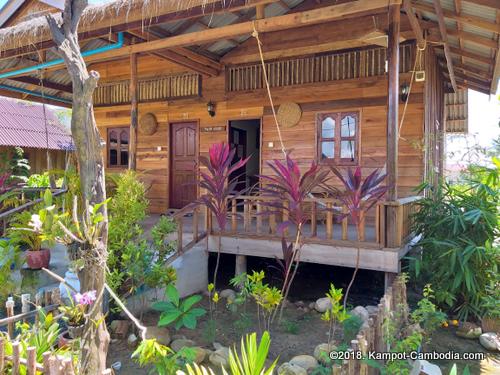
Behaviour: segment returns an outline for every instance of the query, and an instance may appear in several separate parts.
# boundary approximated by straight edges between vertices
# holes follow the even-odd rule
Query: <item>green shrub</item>
[[[432,197],[426,198],[419,203],[420,210],[414,217],[414,231],[422,235],[417,245],[423,249],[420,259],[415,259],[412,267],[417,277],[422,281],[440,287],[436,291],[436,301],[442,306],[446,306],[462,320],[472,316],[480,318],[484,313],[481,303],[487,285],[491,284],[492,275],[498,272],[500,257],[499,247],[492,245],[499,234],[499,198],[500,160],[493,158],[494,166],[489,168],[475,166],[470,168],[459,185],[442,184]]]

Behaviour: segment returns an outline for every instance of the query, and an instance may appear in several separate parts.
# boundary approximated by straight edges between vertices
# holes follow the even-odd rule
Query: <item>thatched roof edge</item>
[[[206,6],[212,3],[221,2],[226,2],[231,0],[117,0],[107,3],[95,5],[89,5],[82,15],[79,27],[79,32],[84,32],[114,26],[126,22],[141,21],[145,21],[161,14],[173,13],[186,10],[198,6]],[[49,27],[45,17],[41,16],[6,28],[0,29],[0,52],[46,41],[51,39]],[[60,12],[53,15],[59,20],[63,20]]]

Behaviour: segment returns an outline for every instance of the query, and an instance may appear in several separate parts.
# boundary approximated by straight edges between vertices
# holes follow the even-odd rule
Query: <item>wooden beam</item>
[[[398,161],[398,128],[399,118],[398,114],[399,102],[399,44],[400,22],[400,5],[396,4],[389,7],[389,18],[388,41],[387,55],[388,65],[388,73],[387,77],[388,81],[387,121],[387,184],[389,187],[387,194],[387,198],[390,202],[396,200],[398,195],[397,191]]]
[[[168,49],[151,53],[151,54],[182,66],[207,76],[217,76],[220,72],[222,68],[220,64],[204,56],[198,54],[183,47],[172,49]],[[127,32],[135,36],[144,41],[158,40],[163,39],[150,32],[141,30],[132,30]],[[197,58],[195,60],[191,58]]]
[[[471,83],[477,86],[481,87],[489,88],[491,82],[488,80],[479,79],[460,73],[456,73],[456,78],[461,80],[462,82]],[[447,75],[447,72],[445,72],[445,75]]]
[[[463,72],[474,76],[480,79],[487,80],[489,81],[491,78],[491,74],[488,72],[468,65],[462,64],[458,62],[454,62],[454,68]]]
[[[423,32],[418,19],[416,17],[413,9],[411,6],[411,0],[403,0],[403,7],[407,15],[409,22],[417,41],[418,45],[421,49],[425,48],[426,43],[425,41]]]
[[[495,9],[500,9],[500,0],[463,0],[465,1],[472,4],[479,5],[492,8]]]
[[[486,64],[492,65],[494,62],[491,58],[468,51],[464,50],[454,47],[449,47],[449,51],[453,54],[460,56],[466,57],[483,63]]]
[[[42,103],[48,104],[60,107],[71,108],[71,104],[70,103],[62,102],[50,99],[42,99],[41,97],[28,95],[15,92],[8,90],[0,89],[0,96],[4,96],[7,97],[20,99],[24,100],[28,100],[33,102]]]
[[[435,11],[438,19],[439,28],[441,35],[441,37],[444,43],[444,52],[445,56],[450,79],[453,89],[457,92],[457,86],[454,73],[453,67],[453,63],[451,55],[450,48],[448,44],[448,39],[445,22],[440,0],[433,0],[434,6]]]
[[[132,170],[136,170],[136,161],[137,139],[138,117],[138,79],[137,54],[132,54],[130,57],[130,98],[131,102],[130,123],[129,151],[128,164],[128,168]]]
[[[50,89],[59,91],[67,93],[72,93],[72,85],[65,85],[43,79],[42,82],[44,87]],[[15,77],[8,79],[10,80],[31,85],[36,86],[41,88],[39,79],[27,76],[23,76],[21,77]]]
[[[319,24],[337,20],[342,20],[365,15],[382,13],[387,10],[387,0],[358,0],[352,2],[318,8],[306,11],[272,17],[261,20],[250,21],[192,33],[172,36],[168,38],[126,46],[100,54],[85,57],[87,64],[92,63],[127,57],[134,53],[147,53],[169,48],[193,45],[198,45],[203,42],[220,40],[243,35],[249,35],[253,33],[254,29],[262,33],[274,31],[291,29],[298,27]],[[51,67],[47,70],[59,70],[63,68],[62,64]],[[400,0],[389,0],[398,4]]]
[[[453,36],[460,39],[467,41],[489,48],[496,50],[498,49],[498,46],[494,40],[483,37],[473,33],[467,32],[466,31],[447,28],[447,32],[449,36]]]
[[[448,10],[443,10],[443,17],[446,18],[451,19],[466,25],[473,26],[492,32],[496,33],[500,33],[500,25],[491,22],[483,18],[479,17],[462,14],[458,16],[454,11]],[[430,5],[414,2],[412,4],[412,8],[422,11],[428,12],[435,13],[435,8]]]
[[[499,47],[496,52],[495,63],[494,62],[492,82],[490,89],[490,94],[495,95],[497,95],[496,94],[498,90],[500,77],[500,35],[498,35],[497,38],[498,47]],[[498,7],[496,13],[496,19],[497,23],[500,23],[500,7]]]

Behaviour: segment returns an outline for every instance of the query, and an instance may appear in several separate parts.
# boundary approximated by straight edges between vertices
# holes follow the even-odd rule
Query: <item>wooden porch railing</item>
[[[384,218],[381,227],[381,238],[385,238],[384,243],[384,247],[401,247],[411,239],[412,235],[413,215],[418,211],[418,201],[424,198],[420,196],[413,196],[409,197],[401,198],[396,201],[389,201],[383,202],[379,207],[380,211],[380,217]],[[396,215],[396,228],[386,228],[385,223],[385,218],[388,215]]]
[[[355,226],[349,222],[349,216],[342,217],[348,210],[339,200],[331,198],[310,198],[305,200],[305,210],[309,218],[307,222],[302,229],[302,238],[305,243],[314,243],[337,246],[371,248],[402,247],[411,236],[411,217],[417,208],[416,202],[422,197],[414,197],[402,198],[395,202],[382,202],[374,206],[362,219],[358,232]],[[280,211],[271,208],[266,204],[270,198],[256,195],[230,198],[228,205],[229,210],[228,215],[229,225],[227,230],[220,234],[224,236],[278,240],[282,237],[277,228],[279,224],[288,220],[288,212],[284,210]],[[397,228],[387,228],[386,223],[386,216],[392,209],[397,217]],[[217,234],[216,228],[212,226],[212,221],[209,214],[206,218],[207,232],[213,234]],[[285,230],[285,235],[289,240],[293,240],[294,230]]]
[[[205,224],[205,228],[200,230],[201,218],[200,207],[196,207],[189,210],[182,209],[172,217],[177,224],[177,235],[176,252],[168,258],[167,264],[169,264],[186,252],[194,247],[198,243],[205,238],[206,238],[209,225],[207,221]],[[184,243],[184,239],[190,231],[192,234],[192,240],[185,244]],[[192,217],[191,228],[188,228],[184,220],[187,217]],[[205,218],[209,217],[205,213]]]

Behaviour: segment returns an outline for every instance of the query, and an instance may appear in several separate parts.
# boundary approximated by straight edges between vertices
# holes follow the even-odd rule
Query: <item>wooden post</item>
[[[177,219],[177,252],[180,253],[182,252],[183,244],[183,218],[181,217]]]
[[[12,375],[17,375],[21,372],[19,372],[20,368],[20,343],[16,341],[12,343]]]
[[[235,276],[238,276],[242,274],[247,272],[247,259],[245,255],[236,255],[235,268]]]
[[[14,314],[14,309],[15,303],[12,297],[8,297],[8,301],[7,299],[5,306],[6,306],[6,311],[7,317],[12,317]],[[14,332],[14,324],[13,322],[9,322],[8,325],[8,334],[10,338],[13,338]]]
[[[237,201],[236,199],[232,199],[231,202],[231,229],[232,233],[236,233],[237,231]]]
[[[198,223],[199,221],[199,210],[196,206],[193,210],[193,223],[192,221],[193,239],[196,243],[197,242],[199,237]]]
[[[5,365],[5,341],[4,337],[0,337],[0,373],[3,373]]]
[[[130,57],[130,88],[129,86],[130,94],[131,107],[130,118],[130,129],[129,152],[129,169],[134,170],[136,169],[136,160],[137,138],[138,116],[138,106],[137,83],[137,54],[131,54]]]
[[[395,201],[398,195],[397,191],[398,175],[398,125],[399,119],[398,115],[399,97],[399,48],[400,26],[400,4],[391,4],[389,7],[389,20],[388,43],[387,53],[388,65],[388,91],[387,114],[387,183],[389,187],[386,198],[390,201]],[[388,247],[394,247],[396,231],[396,212],[392,206],[387,206],[387,229]]]
[[[31,346],[27,348],[27,363],[26,367],[27,373],[29,375],[35,375],[36,373],[36,347]]]
[[[326,204],[327,208],[326,215],[326,238],[328,239],[332,239],[333,237],[333,217],[332,206],[332,202],[327,202]]]
[[[256,6],[256,19],[261,19],[265,18],[265,4],[260,4]]]

